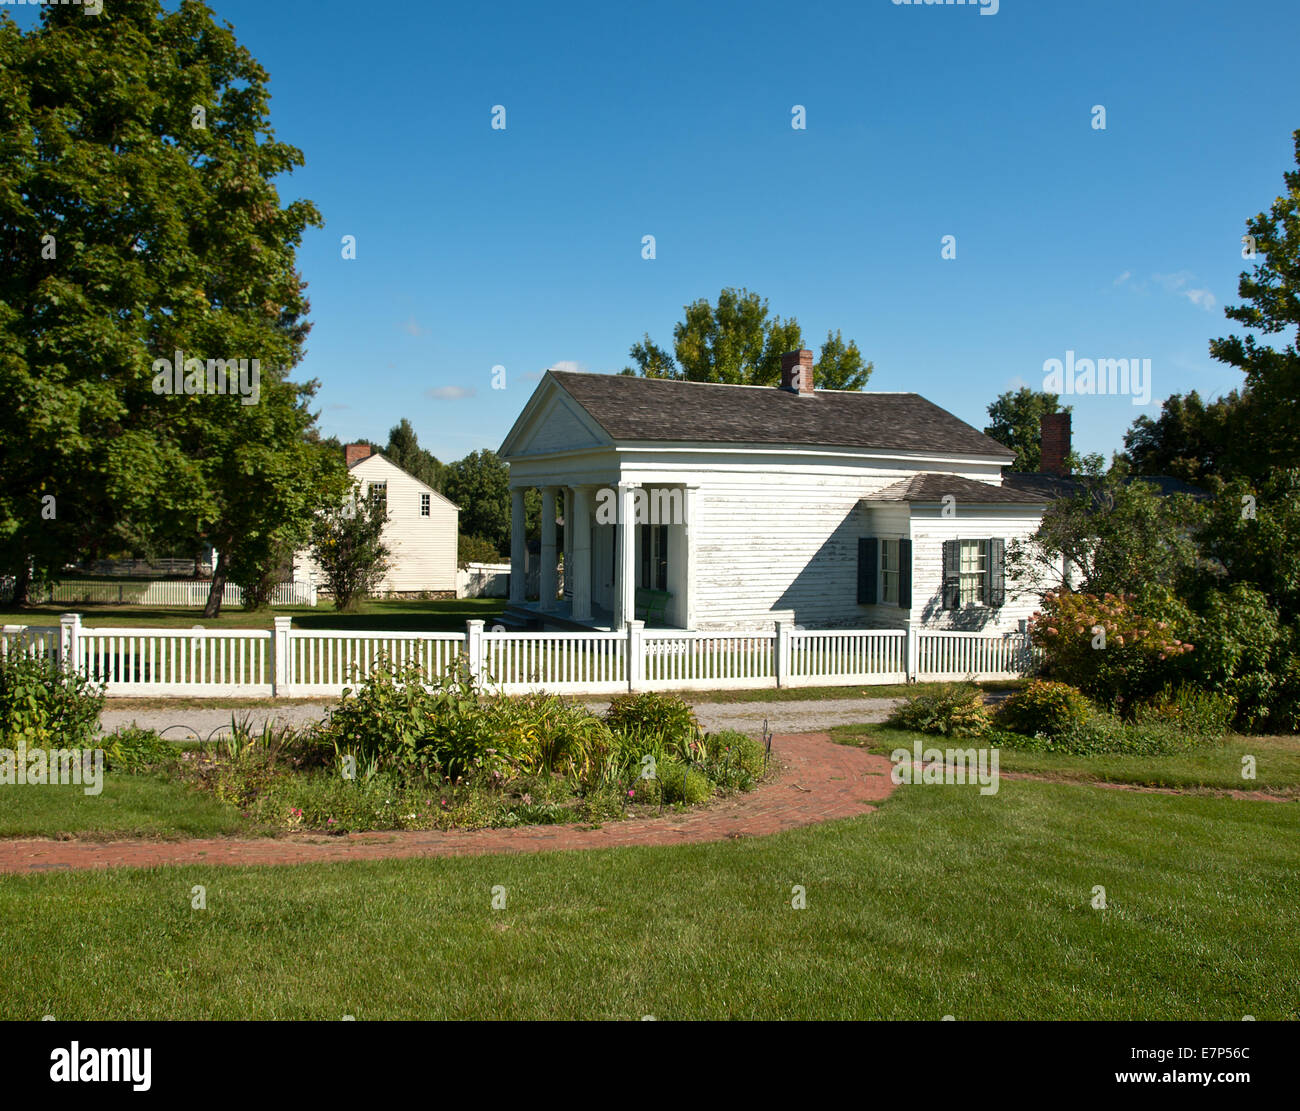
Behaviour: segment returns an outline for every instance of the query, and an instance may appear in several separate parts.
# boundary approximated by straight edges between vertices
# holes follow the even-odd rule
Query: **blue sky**
[[[809,347],[838,327],[876,364],[869,389],[917,391],[981,428],[988,402],[1007,388],[1042,385],[1044,361],[1065,356],[1152,359],[1152,404],[1142,408],[1127,397],[1073,397],[1076,448],[1109,453],[1138,413],[1156,414],[1161,397],[1193,389],[1214,396],[1240,385],[1240,375],[1208,357],[1207,340],[1232,330],[1221,309],[1235,301],[1245,221],[1279,194],[1300,118],[1300,82],[1287,52],[1300,27],[1296,0],[1197,5],[1181,0],[1001,0],[996,16],[972,7],[899,6],[889,0],[847,2],[360,4],[323,0],[217,0],[211,6],[270,72],[276,135],[304,149],[307,166],[282,182],[282,196],[314,199],[327,226],[309,231],[298,259],[309,284],[314,326],[300,377],[317,377],[323,433],[381,441],[403,415],[442,460],[498,445],[548,365],[615,372],[644,331],[666,345],[684,303],[734,285],[761,292],[776,313],[798,317]],[[357,259],[341,259],[341,236],[356,236]],[[941,259],[942,236],[956,236],[957,259]],[[1106,106],[1106,131],[1092,128],[1092,106]],[[505,366],[507,389],[491,389],[493,365]],[[793,105],[806,107],[807,129],[791,128]],[[642,259],[642,236],[655,235],[657,258]],[[506,130],[490,128],[496,104],[506,106]]]

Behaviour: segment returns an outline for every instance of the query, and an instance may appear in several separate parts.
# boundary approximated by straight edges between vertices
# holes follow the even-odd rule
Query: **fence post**
[[[645,622],[641,620],[632,620],[627,622],[626,628],[628,637],[627,660],[629,691],[636,691],[643,685],[645,672],[645,660],[644,655],[645,647],[644,634]]]
[[[291,673],[292,656],[290,648],[290,633],[292,617],[273,617],[274,628],[273,633],[273,660],[272,697],[288,697],[291,693],[293,678]]]
[[[774,668],[777,687],[789,687],[793,660],[792,655],[793,631],[789,622],[778,620],[775,624],[776,634],[774,648],[775,653]]]
[[[470,674],[476,685],[480,682],[484,669],[484,650],[485,646],[483,638],[485,623],[483,619],[469,619],[467,623],[467,630],[466,649],[468,666]]]
[[[905,668],[907,680],[911,683],[919,678],[919,634],[917,628],[913,625],[909,624],[907,628],[907,634],[905,654]]]
[[[60,616],[60,662],[66,667],[70,665],[74,670],[78,665],[79,655],[78,651],[81,617],[76,613],[65,613]]]

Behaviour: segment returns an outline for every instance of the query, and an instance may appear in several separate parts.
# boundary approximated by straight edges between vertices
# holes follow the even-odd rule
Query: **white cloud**
[[[409,335],[417,337],[428,334],[428,330],[422,327],[412,315],[408,320],[401,325],[401,329]]]
[[[570,360],[564,360],[552,364],[548,369],[556,371],[567,372],[580,372],[582,368],[581,364],[576,361]]]
[[[1131,271],[1127,270],[1114,279],[1113,286],[1118,286],[1123,284],[1131,278]]]
[[[1194,305],[1207,311],[1212,310],[1217,304],[1217,300],[1209,290],[1192,286],[1195,275],[1187,270],[1168,274],[1153,274],[1151,278],[1167,292],[1186,298]]]
[[[435,400],[459,400],[474,397],[477,391],[474,387],[451,386],[433,387],[426,391],[426,396]]]

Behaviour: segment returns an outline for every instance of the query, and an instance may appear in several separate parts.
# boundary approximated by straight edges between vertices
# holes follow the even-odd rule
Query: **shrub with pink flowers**
[[[1033,642],[1045,651],[1044,676],[1076,687],[1103,704],[1122,709],[1155,692],[1179,677],[1183,658],[1194,650],[1194,645],[1183,639],[1191,625],[1191,615],[1183,604],[1168,594],[1154,594],[1141,600],[1135,595],[1106,594],[1101,596],[1068,592],[1051,592],[1044,597],[1043,608],[1030,619],[1030,632]]]

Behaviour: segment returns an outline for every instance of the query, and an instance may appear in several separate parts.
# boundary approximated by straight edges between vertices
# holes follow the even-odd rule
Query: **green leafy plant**
[[[155,731],[134,726],[123,726],[103,738],[100,743],[109,769],[133,774],[158,768],[168,764],[176,758],[177,750],[171,743],[165,740]]]
[[[1134,721],[1140,725],[1168,725],[1195,736],[1214,739],[1222,738],[1228,731],[1236,711],[1235,699],[1229,694],[1204,690],[1192,684],[1183,683],[1161,692],[1157,697],[1134,708]]]
[[[961,737],[980,737],[988,732],[992,723],[991,714],[983,703],[983,697],[979,688],[968,684],[958,684],[935,692],[929,691],[911,695],[895,708],[889,719],[889,723],[898,727],[919,732]]]
[[[1064,683],[1045,680],[1033,680],[1028,686],[1012,695],[996,711],[995,720],[998,727],[1030,736],[1041,733],[1052,735],[1061,733],[1072,726],[1086,722],[1096,709],[1081,691]]]
[[[104,689],[55,661],[22,656],[10,656],[0,660],[0,737],[7,742],[25,742],[30,745],[44,745],[54,741],[61,747],[94,747],[99,731],[99,717],[104,703]]]
[[[683,743],[701,736],[702,730],[690,706],[679,695],[654,692],[620,695],[612,699],[604,720],[612,730],[626,734],[657,733]]]
[[[671,761],[657,766],[657,778],[664,802],[694,805],[705,801],[713,795],[714,785],[700,769]]]

